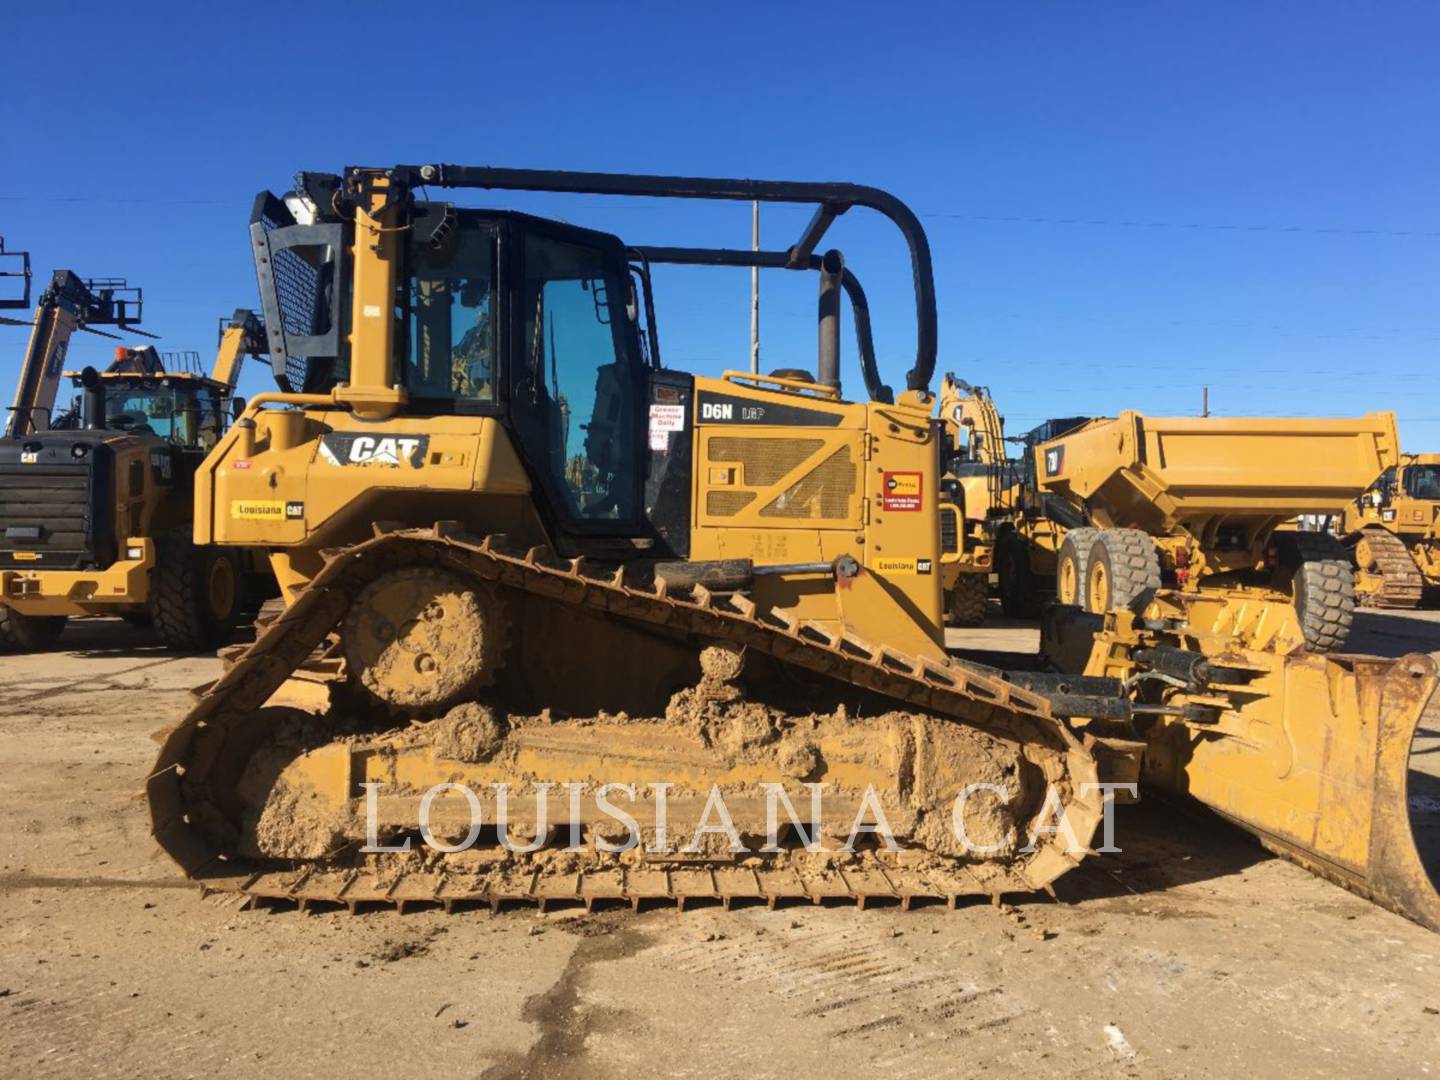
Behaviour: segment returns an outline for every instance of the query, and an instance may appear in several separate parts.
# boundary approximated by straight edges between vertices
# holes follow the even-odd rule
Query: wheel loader
[[[1367,836],[1363,808],[1389,829],[1390,846],[1332,852],[1325,835],[1293,840],[1296,858],[1348,860],[1337,880],[1436,928],[1440,915],[1392,782],[1437,679],[1433,663],[1261,655],[1212,635],[1198,643],[1149,626],[1053,628],[1057,658],[1105,672],[1003,671],[950,657],[943,646],[937,487],[943,431],[934,414],[935,302],[928,243],[918,218],[894,195],[860,185],[561,172],[434,164],[299,174],[294,191],[257,198],[250,226],[272,362],[289,390],[257,395],[196,472],[196,543],[267,547],[287,601],[166,735],[146,784],[154,838],[193,881],[254,903],[348,906],[552,904],[915,900],[1046,890],[1097,846],[1114,792],[1133,784],[1157,736],[1172,756],[1185,738],[1234,757],[1236,774],[1272,768],[1274,735],[1300,715],[1321,745],[1303,772],[1269,772],[1262,811],[1234,816],[1262,835],[1287,836],[1302,820]],[[814,369],[702,376],[666,367],[660,348],[651,271],[661,264],[780,268],[818,275],[818,349]],[[815,212],[794,245],[774,252],[640,245],[571,224],[437,200],[452,190],[557,192],[808,204]],[[864,208],[896,224],[911,256],[917,331],[914,365],[897,393],[878,376],[861,287],[837,250],[815,253],[837,217]],[[843,291],[854,311],[864,396],[848,400],[841,389],[837,308]]]
[[[1388,467],[1362,495],[1346,507],[1338,527],[1346,545],[1351,550],[1356,568],[1356,591],[1358,602],[1384,608],[1412,608],[1440,604],[1440,454],[1403,454],[1398,462]]]
[[[61,371],[71,333],[99,320],[135,333],[139,302],[122,295],[123,282],[98,285],[61,270],[38,306],[8,431],[0,446],[0,650],[29,651],[53,647],[71,617],[113,615],[139,626],[152,626],[164,645],[176,651],[212,650],[229,636],[244,611],[253,611],[275,591],[267,563],[257,552],[193,545],[191,519],[194,470],[225,429],[241,360],[263,346],[262,330],[254,314],[241,309],[223,329],[213,371],[207,377],[193,360],[180,371],[151,346],[119,347],[107,370]],[[79,393],[79,405],[53,416],[58,385],[68,379]]]

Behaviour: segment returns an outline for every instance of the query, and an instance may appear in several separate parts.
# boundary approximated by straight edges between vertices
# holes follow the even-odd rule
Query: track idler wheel
[[[492,683],[504,652],[507,627],[503,604],[492,588],[441,568],[411,567],[388,572],[362,589],[341,629],[342,647],[352,682],[385,705],[413,711],[446,709],[477,688]]]

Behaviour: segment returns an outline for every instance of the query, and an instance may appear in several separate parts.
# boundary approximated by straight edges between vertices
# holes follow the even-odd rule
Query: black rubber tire
[[[988,573],[962,573],[958,577],[947,598],[947,621],[949,625],[959,627],[977,627],[983,625],[987,613],[989,597]]]
[[[1109,600],[1106,607],[1111,610],[1128,609],[1138,601],[1161,587],[1161,575],[1158,553],[1153,539],[1143,531],[1132,529],[1102,529],[1097,532],[1090,553],[1087,567],[1086,610],[1096,611],[1100,601],[1094,594],[1096,572],[1104,572],[1108,581]]]
[[[17,653],[47,651],[55,646],[67,623],[67,616],[45,616],[27,615],[0,604],[0,652]]]
[[[150,609],[157,634],[168,649],[178,652],[200,652],[214,650],[229,640],[239,620],[241,569],[235,553],[224,548],[211,546],[196,547],[188,532],[176,531],[163,534],[156,538],[156,564],[153,574],[153,589]],[[234,587],[227,610],[212,610],[209,585],[212,568],[221,559],[229,563]]]
[[[1041,602],[1035,577],[1030,564],[1028,546],[1015,530],[1008,529],[999,535],[997,542],[996,559],[1002,609],[1007,616],[1015,618],[1034,618],[1039,614]]]
[[[1087,582],[1086,578],[1092,546],[1100,530],[1092,527],[1083,527],[1069,530],[1062,541],[1057,557],[1056,598],[1058,602],[1086,609]],[[1072,574],[1076,594],[1072,597],[1067,597],[1067,573]]]
[[[1335,651],[1343,646],[1351,630],[1356,605],[1353,564],[1350,554],[1341,542],[1328,534],[1315,532],[1298,532],[1282,537],[1282,563],[1292,568],[1293,603],[1300,623],[1306,648],[1316,652]]]

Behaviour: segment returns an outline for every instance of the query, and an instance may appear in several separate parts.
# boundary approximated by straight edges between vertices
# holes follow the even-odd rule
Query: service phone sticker
[[[649,448],[653,451],[666,451],[669,447],[669,435],[673,432],[683,432],[685,425],[685,406],[680,404],[658,404],[652,403],[649,407]]]
[[[920,511],[922,504],[922,473],[907,471],[885,471],[883,477],[882,508],[886,511]]]

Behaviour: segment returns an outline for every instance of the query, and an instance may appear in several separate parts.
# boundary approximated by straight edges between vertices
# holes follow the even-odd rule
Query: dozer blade
[[[1210,688],[1223,702],[1213,724],[1169,719],[1159,725],[1146,752],[1141,775],[1151,784],[1196,799],[1255,834],[1267,848],[1348,889],[1436,931],[1440,931],[1440,703],[1435,662],[1420,654],[1393,660],[1359,656],[1294,655],[1282,658],[1247,652],[1244,659],[1260,670],[1246,685]]]
[[[759,607],[746,594],[683,589],[535,551],[512,553],[502,543],[441,527],[391,532],[332,554],[316,577],[199,698],[187,717],[167,735],[147,786],[154,836],[190,877],[207,889],[306,904],[525,903],[713,899],[899,901],[1043,890],[1087,855],[1104,813],[1106,780],[1133,780],[1137,745],[1118,738],[1101,743],[1086,733],[1072,700],[1063,706],[979,668],[919,659]],[[438,567],[505,596],[511,611],[551,605],[571,622],[591,618],[707,648],[751,651],[883,707],[860,714],[841,706],[790,711],[745,700],[710,680],[674,696],[664,717],[534,715],[484,720],[479,699],[453,707],[444,717],[390,717],[386,724],[347,728],[342,708],[316,713],[277,706],[294,675],[335,682],[333,639],[369,582],[406,567]],[[599,783],[637,786],[672,781],[671,828],[679,838],[707,819],[707,792],[722,789],[746,848],[667,853],[651,844],[617,857],[603,849],[606,826],[586,811],[547,803],[543,785],[584,787],[587,801]],[[419,800],[436,784],[458,782],[470,789],[505,783],[522,807],[517,833],[541,839],[553,831],[581,835],[581,847],[516,852],[508,843],[451,854],[361,851],[372,835],[392,849],[414,836]],[[900,847],[822,854],[793,845],[767,853],[747,841],[769,836],[760,786],[778,783],[797,807],[805,803],[805,780],[832,780],[838,801],[825,812],[845,829],[872,794],[893,825]],[[1003,819],[976,819],[985,851],[956,848],[949,835],[956,792],[975,782],[994,782],[1013,794]],[[448,839],[467,832],[468,808],[452,798],[432,802],[433,816]],[[384,784],[369,806],[366,784]],[[550,642],[558,655],[585,655]]]

